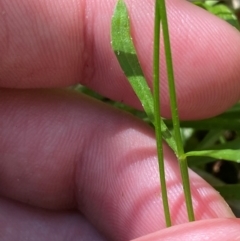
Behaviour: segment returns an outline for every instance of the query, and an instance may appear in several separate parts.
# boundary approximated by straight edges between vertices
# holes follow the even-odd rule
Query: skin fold
[[[164,148],[166,175],[171,213],[174,227],[165,230],[163,211],[161,202],[155,140],[153,130],[141,121],[130,115],[78,93],[63,88],[78,83],[85,85],[103,95],[141,109],[141,105],[132,91],[119,66],[110,45],[110,28],[111,18],[116,0],[65,1],[16,0],[10,3],[6,0],[1,0],[0,5],[0,108],[0,240],[7,240],[128,240],[140,238],[139,240],[192,240],[202,240],[208,238],[212,240],[240,240],[238,232],[240,222],[235,218],[228,206],[216,191],[197,175],[190,170],[190,174],[193,202],[197,222],[188,223],[177,160],[171,150],[165,144]],[[181,119],[202,119],[219,114],[240,99],[240,73],[238,69],[240,58],[240,36],[237,30],[203,10],[183,0],[169,0],[167,4],[176,82],[180,115]],[[127,4],[131,18],[132,34],[141,64],[150,86],[152,73],[153,1],[127,0]],[[161,71],[163,78],[161,85],[162,110],[165,117],[170,116],[166,80],[165,64],[162,60]]]

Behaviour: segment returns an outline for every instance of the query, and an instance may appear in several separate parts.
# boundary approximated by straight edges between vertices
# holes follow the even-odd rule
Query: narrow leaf
[[[162,198],[166,226],[169,227],[172,225],[167,192],[167,188],[165,174],[165,165],[164,160],[163,145],[161,129],[161,120],[160,115],[161,117],[160,94],[160,73],[159,69],[160,63],[160,25],[161,15],[159,9],[159,0],[155,0],[155,7],[154,28],[154,32],[153,55],[153,95],[154,103],[155,125],[155,133],[156,139],[159,169]]]
[[[222,129],[229,130],[233,130],[240,131],[240,121],[239,116],[237,119],[230,118],[232,119],[221,117],[223,116],[218,116],[216,117],[199,121],[181,121],[180,124],[181,127],[192,128],[194,128],[198,130],[218,130]],[[169,127],[172,127],[173,125],[172,120],[164,120],[165,124]]]
[[[173,126],[174,136],[176,141],[177,151],[177,155],[179,162],[182,180],[183,188],[188,216],[189,221],[193,221],[195,220],[193,207],[192,202],[191,190],[190,186],[188,169],[186,156],[184,155],[184,151],[183,144],[181,136],[179,118],[177,100],[175,84],[171,49],[170,38],[168,26],[167,14],[165,0],[159,0],[159,9],[161,16],[163,35],[165,54],[166,63],[167,69],[168,83],[170,98],[171,113],[173,122]]]
[[[227,199],[236,199],[240,200],[240,184],[230,184],[232,185],[228,184],[230,185],[214,186],[214,188],[218,191],[219,191],[222,196]]]
[[[137,96],[140,100],[144,109],[150,120],[154,124],[154,111],[153,96],[145,78],[138,59],[137,55],[130,33],[130,24],[129,17],[126,6],[123,0],[118,0],[112,20],[111,37],[111,41],[112,47],[118,60],[120,65]],[[163,137],[171,148],[176,152],[176,144],[170,132],[161,118],[161,123],[162,127],[161,129]]]
[[[232,161],[239,163],[240,163],[240,150],[236,150],[227,149],[223,150],[209,150],[197,151],[193,151],[185,153],[186,156],[205,156],[217,159],[222,159]]]
[[[138,97],[140,99],[144,109],[151,120],[155,119],[154,118],[153,103],[153,98],[149,86],[148,86],[143,73],[139,62],[137,56],[130,34],[130,27],[129,18],[126,6],[123,0],[119,0],[116,7],[112,20],[112,30],[111,28],[112,45],[113,49],[121,67]]]

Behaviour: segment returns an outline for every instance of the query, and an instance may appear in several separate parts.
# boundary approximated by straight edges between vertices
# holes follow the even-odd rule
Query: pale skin
[[[240,221],[236,219],[222,198],[204,181],[191,171],[190,175],[196,220],[209,219],[192,223],[187,223],[178,164],[171,150],[165,145],[166,174],[173,224],[178,226],[169,229],[165,229],[162,205],[159,198],[160,193],[154,134],[151,128],[137,119],[131,116],[78,94],[56,88],[69,86],[79,82],[110,98],[122,101],[137,108],[141,107],[121,71],[110,45],[110,22],[116,0],[83,1],[55,0],[50,1],[30,0],[20,0],[14,1],[2,0],[0,4],[0,87],[0,154],[0,240],[88,240],[131,240],[141,237],[140,241],[167,240],[202,240],[205,236],[212,240],[240,240],[239,232]],[[240,34],[233,28],[224,22],[187,2],[180,0],[168,0],[168,9],[180,114],[182,119],[198,119],[213,116],[222,112],[235,103],[240,97]],[[128,0],[127,3],[131,17],[133,37],[145,74],[151,86],[152,57],[153,1]],[[166,83],[163,82],[162,112],[164,116],[169,116],[169,106],[166,94]]]

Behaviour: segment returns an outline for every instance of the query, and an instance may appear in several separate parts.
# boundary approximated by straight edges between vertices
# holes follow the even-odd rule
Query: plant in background
[[[111,36],[112,40],[112,46],[120,65],[137,96],[141,102],[144,110],[155,129],[160,177],[161,190],[164,210],[165,214],[166,226],[171,226],[171,221],[167,195],[167,191],[164,170],[164,163],[162,143],[164,139],[176,155],[179,161],[180,168],[188,216],[189,221],[194,221],[194,212],[192,204],[188,171],[187,157],[196,157],[205,156],[218,159],[223,159],[236,162],[240,161],[240,152],[231,148],[231,146],[226,149],[220,149],[215,148],[211,150],[203,150],[201,147],[194,151],[184,152],[184,144],[182,140],[181,133],[175,90],[174,75],[172,61],[166,9],[165,0],[155,0],[155,7],[154,34],[153,59],[153,92],[151,92],[143,73],[137,55],[130,33],[130,23],[126,5],[123,0],[118,0],[112,20]],[[169,89],[170,101],[171,106],[172,120],[165,123],[165,120],[161,116],[159,90],[159,81],[160,77],[159,68],[160,61],[159,57],[160,33],[160,27],[162,27],[165,51]],[[221,125],[222,121],[218,121],[217,126]],[[204,8],[204,4],[197,3]],[[240,109],[238,105],[238,115]],[[171,126],[174,129],[171,131]]]
[[[240,4],[239,0],[225,0],[225,1],[227,5],[226,5],[222,3],[218,0],[207,0],[203,1],[191,0],[190,1],[195,3],[198,6],[210,12],[226,21],[233,26],[240,30],[240,25],[238,20],[234,12],[235,11],[239,11],[240,9]]]

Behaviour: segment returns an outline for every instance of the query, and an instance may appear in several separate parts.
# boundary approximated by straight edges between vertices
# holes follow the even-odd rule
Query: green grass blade
[[[176,141],[178,158],[184,154],[184,153],[182,140],[180,130],[179,117],[178,113],[177,100],[175,88],[174,74],[172,61],[172,57],[170,41],[168,26],[167,14],[166,11],[165,0],[160,0],[160,9],[162,25],[163,33],[164,44],[166,61],[167,71],[169,90],[170,97],[171,111],[173,123],[174,135]]]
[[[181,127],[192,128],[199,130],[219,130],[223,129],[228,130],[233,130],[240,131],[240,102],[222,114],[219,115],[215,117],[198,121],[181,121],[180,124]],[[164,120],[165,124],[169,127],[173,126],[172,120]]]
[[[220,159],[232,161],[239,163],[240,163],[240,150],[236,150],[226,149],[224,150],[211,150],[195,151],[191,151],[184,154],[187,156],[205,156],[210,157],[216,159]]]
[[[154,40],[153,63],[153,93],[154,103],[155,125],[155,129],[157,148],[160,179],[162,197],[162,201],[164,210],[166,226],[169,227],[171,226],[171,218],[169,208],[167,190],[165,176],[165,169],[163,152],[162,139],[161,129],[160,104],[160,87],[159,82],[160,78],[159,69],[160,59],[159,55],[160,51],[160,20],[161,18],[159,10],[159,1],[157,0],[155,2],[155,7],[154,36]]]
[[[167,70],[168,81],[170,98],[171,110],[172,117],[173,123],[174,136],[176,141],[177,149],[177,156],[179,160],[180,169],[181,173],[182,180],[184,193],[189,221],[193,221],[195,220],[191,194],[189,178],[187,162],[186,157],[184,154],[183,142],[182,141],[180,129],[179,117],[178,113],[177,100],[175,88],[174,74],[172,60],[171,47],[168,26],[167,14],[166,9],[165,0],[160,0],[159,7],[160,5],[160,10],[162,25],[165,51]]]
[[[152,94],[144,76],[144,75],[137,57],[136,51],[130,35],[130,25],[129,18],[126,5],[123,0],[119,0],[116,7],[112,20],[112,30],[111,28],[112,45],[113,49],[121,67],[141,102],[143,107],[150,119],[150,120],[154,120],[153,103],[153,99]]]
[[[180,124],[181,127],[189,128],[193,128],[197,130],[218,130],[222,129],[229,130],[233,130],[240,131],[240,118],[238,117],[237,119],[231,118],[231,119],[219,116],[214,118],[198,121],[181,121]],[[172,127],[173,125],[172,120],[164,120],[165,124],[169,127]]]
[[[209,149],[213,149],[209,147],[211,147],[219,140],[220,136],[224,135],[222,130],[210,130],[206,135],[198,144],[194,150],[196,151],[200,150]]]
[[[240,184],[228,184],[230,185],[214,186],[214,187],[224,198],[229,199],[235,199],[240,200]]]
[[[120,65],[137,96],[140,100],[144,109],[150,120],[154,125],[154,112],[153,97],[150,89],[145,78],[138,59],[137,55],[130,33],[130,23],[126,5],[123,0],[118,0],[113,17],[112,16],[111,39],[112,47],[118,60]],[[161,129],[163,137],[170,147],[176,152],[176,144],[170,132],[161,118]]]
[[[235,140],[227,142],[220,144],[214,145],[208,148],[210,150],[222,150],[227,149],[236,150],[240,151],[239,148],[240,139],[239,137],[235,139]],[[195,166],[203,165],[207,163],[212,162],[213,160],[211,157],[199,158],[203,156],[189,156],[188,159],[188,165],[192,167]]]

